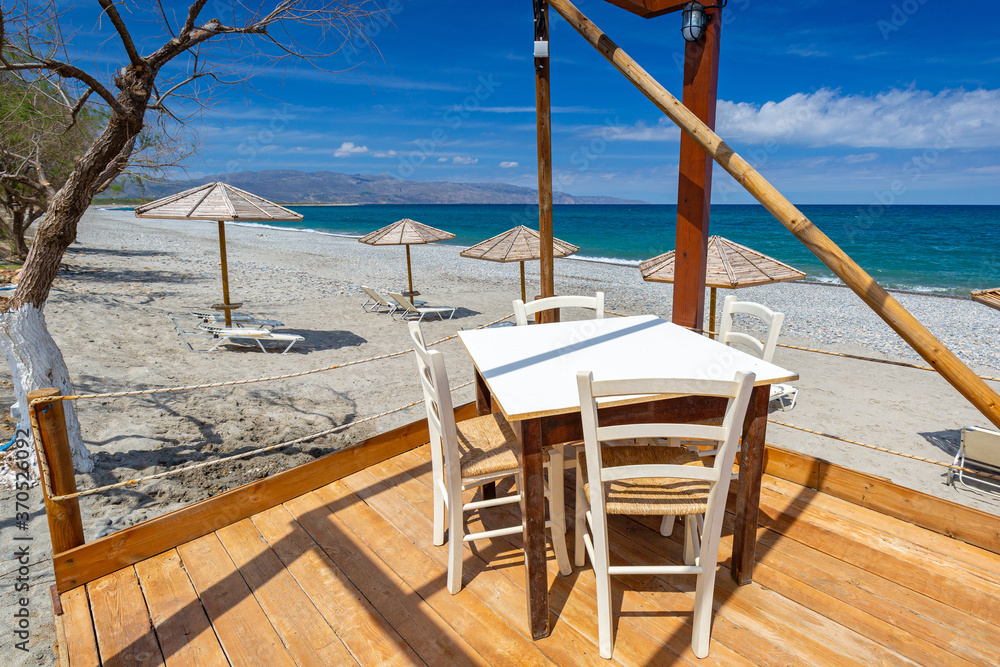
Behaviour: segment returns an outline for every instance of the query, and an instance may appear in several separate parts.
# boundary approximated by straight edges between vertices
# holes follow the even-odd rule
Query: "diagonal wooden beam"
[[[568,0],[549,0],[549,4],[651,101],[701,147],[854,292],[904,340],[992,423],[1000,429],[1000,394],[990,387],[800,211],[769,182],[618,46]]]

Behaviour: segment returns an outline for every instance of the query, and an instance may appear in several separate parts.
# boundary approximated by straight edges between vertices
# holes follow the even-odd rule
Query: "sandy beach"
[[[91,209],[80,224],[78,242],[70,247],[45,312],[50,331],[60,345],[79,393],[127,391],[251,378],[297,372],[408,349],[406,326],[386,315],[363,312],[360,284],[395,290],[406,282],[403,248],[372,248],[345,237],[235,225],[226,227],[233,301],[243,302],[242,312],[284,321],[282,330],[305,337],[287,355],[264,354],[255,348],[232,346],[209,353],[190,352],[177,335],[169,315],[206,307],[221,300],[216,229],[212,223],[136,220],[130,212]],[[77,402],[84,437],[95,458],[95,471],[77,478],[81,490],[297,438],[421,399],[411,354],[398,357],[292,379],[224,388]],[[963,426],[989,423],[936,373],[779,348],[774,362],[800,374],[797,408],[773,416],[782,421],[950,464]],[[368,436],[423,416],[420,405],[319,440],[82,499],[82,514],[88,540],[301,463]],[[790,283],[740,290],[739,296],[786,313],[783,343],[919,363],[924,363],[849,290],[835,286]],[[518,293],[517,267],[460,258],[458,247],[438,245],[413,247],[414,283],[428,304],[458,306],[454,320],[426,322],[425,336],[432,341],[507,316]],[[946,469],[775,426],[768,428],[768,442],[886,478],[910,488],[997,514],[998,500],[945,483]],[[900,293],[897,298],[981,375],[1000,376],[1000,360],[994,344],[1000,313],[968,300]],[[568,259],[556,261],[556,290],[560,293],[605,292],[609,311],[669,316],[671,285],[643,283],[637,268]],[[52,582],[50,548],[39,492],[35,488],[28,535],[32,536],[33,649],[25,664],[50,664],[45,640],[52,633],[48,586]],[[442,344],[453,386],[472,378],[472,364],[457,339]],[[6,583],[18,567],[10,558],[14,528],[12,492],[3,489],[5,550],[0,577]],[[0,390],[4,411],[13,399],[8,377]],[[537,281],[537,266],[528,266],[529,298]],[[471,386],[455,393],[459,403],[474,399]],[[12,602],[13,586],[2,586],[4,611]]]

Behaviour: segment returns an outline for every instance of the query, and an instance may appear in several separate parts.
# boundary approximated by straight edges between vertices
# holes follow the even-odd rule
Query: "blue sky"
[[[961,6],[936,0],[877,2],[809,0],[793,3],[732,0],[724,12],[717,130],[795,203],[1000,203],[1000,39],[996,30],[1000,11],[992,2]],[[218,89],[212,112],[190,124],[201,137],[200,155],[187,163],[189,175],[278,168],[388,174],[412,180],[493,181],[536,187],[531,3],[526,0],[471,3],[452,0],[392,0],[390,25],[372,24],[369,31],[379,51],[349,47],[325,62],[326,73],[304,65],[271,69],[253,78],[257,92],[246,95]],[[553,11],[551,31],[554,171],[557,189],[574,194],[602,194],[669,204],[676,200],[678,130]],[[681,75],[677,63],[683,52],[679,13],[647,21],[600,0],[581,0],[577,5],[672,92],[680,95]],[[120,59],[120,46],[93,37],[107,33],[107,24],[95,28],[92,10],[81,5],[66,16],[82,28],[71,43],[75,56],[94,57],[99,65]],[[713,202],[751,202],[717,166]],[[160,39],[154,23],[133,12],[125,15],[146,50]],[[182,9],[187,3],[164,3],[170,8]]]

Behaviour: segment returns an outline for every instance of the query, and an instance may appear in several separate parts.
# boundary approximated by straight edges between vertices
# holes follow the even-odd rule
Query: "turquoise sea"
[[[969,290],[1000,286],[1000,206],[903,206],[815,205],[801,207],[802,212],[887,288],[968,295]],[[309,206],[293,208],[304,215],[304,221],[283,226],[323,232],[359,236],[405,217],[455,233],[454,245],[466,247],[520,224],[537,228],[537,206],[513,205],[363,205],[359,206]],[[676,208],[671,205],[557,205],[554,209],[555,236],[581,247],[579,257],[631,264],[673,249]],[[834,282],[836,277],[760,205],[722,205],[713,206],[710,231],[770,255],[807,272],[809,280]]]

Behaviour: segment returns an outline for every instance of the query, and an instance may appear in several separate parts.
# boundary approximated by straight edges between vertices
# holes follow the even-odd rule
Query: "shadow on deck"
[[[754,584],[737,587],[727,571],[732,541],[732,514],[723,533],[710,656],[698,661],[689,650],[694,578],[646,575],[614,578],[613,591],[617,640],[613,662],[598,658],[594,577],[589,565],[561,578],[552,557],[548,562],[552,636],[534,643],[527,628],[524,565],[519,536],[466,545],[463,591],[453,597],[445,591],[446,548],[431,545],[430,454],[426,445],[395,456],[63,593],[60,640],[62,655],[72,666],[98,664],[236,665],[513,664],[818,664],[829,665],[910,664],[1000,664],[1000,555],[779,477],[764,475]],[[658,521],[613,517],[612,558],[635,563],[655,558],[681,562],[683,532],[679,521],[671,538],[659,536]],[[492,528],[518,521],[509,508],[489,508],[469,521]],[[573,472],[567,472],[567,499],[573,500]],[[813,475],[809,486],[825,488]],[[912,508],[920,512],[919,493]]]

